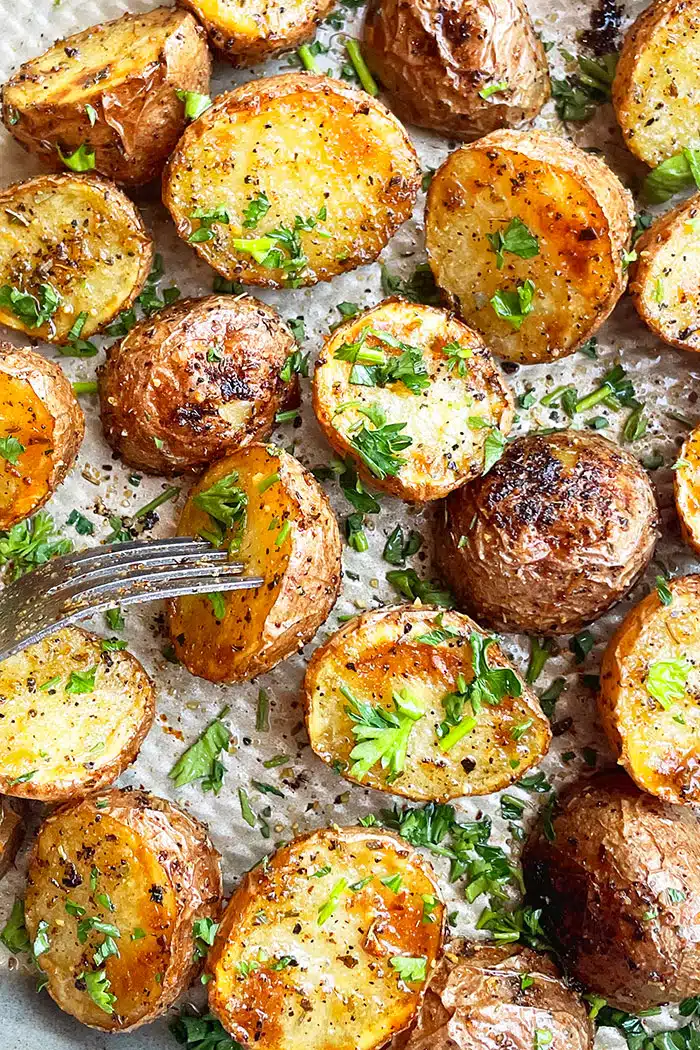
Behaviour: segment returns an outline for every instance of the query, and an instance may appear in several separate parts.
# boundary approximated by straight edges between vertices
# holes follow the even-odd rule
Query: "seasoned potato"
[[[243,5],[237,0],[180,0],[183,6],[191,10],[207,31],[210,43],[220,56],[236,66],[250,66],[263,61],[281,51],[295,47],[313,36],[317,27],[335,5],[335,0],[299,0],[295,3],[282,5],[266,0],[259,0]]]
[[[23,818],[16,804],[10,799],[0,797],[0,879],[8,871],[14,860],[24,835]]]
[[[494,640],[489,638],[465,615],[423,607],[404,606],[368,612],[350,621],[311,657],[303,687],[307,726],[312,750],[347,779],[412,799],[444,802],[462,796],[490,794],[512,784],[544,756],[552,739],[549,724],[534,693],[521,680]],[[493,667],[509,669],[508,679],[498,703],[478,705],[472,683]],[[366,729],[375,724],[386,725],[385,735],[375,741]]]
[[[699,0],[656,0],[643,10],[626,34],[613,85],[613,103],[626,145],[637,157],[653,167],[686,147],[696,148],[700,146],[700,6]]]
[[[270,436],[276,414],[295,385],[280,378],[286,360],[297,348],[293,337],[275,309],[254,298],[223,295],[183,300],[136,324],[124,339],[111,350],[100,376],[101,417],[106,439],[128,464],[146,471],[166,475],[203,466],[246,445]]]
[[[674,489],[676,506],[683,540],[696,552],[700,554],[700,427],[696,427],[687,436],[681,450],[674,473]]]
[[[0,791],[8,795],[51,801],[68,799],[111,784],[136,757],[155,715],[154,685],[135,656],[114,648],[111,643],[75,627],[67,627],[0,663]]]
[[[178,535],[203,537],[219,544],[226,543],[234,558],[242,560],[248,575],[262,577],[265,583],[257,590],[224,593],[216,596],[194,595],[175,599],[169,606],[169,629],[177,657],[192,673],[213,681],[241,681],[263,673],[310,640],[331,611],[339,590],[341,542],[336,521],[325,494],[315,479],[294,457],[272,446],[252,444],[212,466],[195,486],[184,508],[178,526]]]
[[[446,579],[462,605],[481,623],[506,630],[539,634],[571,633],[598,617],[628,592],[651,559],[658,534],[658,511],[649,478],[634,457],[610,441],[584,430],[522,436],[507,446],[503,456],[486,476],[456,491],[448,499],[443,520],[438,522],[436,553]]]
[[[381,103],[344,82],[300,72],[251,81],[219,97],[211,108],[188,128],[164,171],[163,198],[182,238],[193,244],[200,255],[224,277],[255,285],[275,287],[309,285],[375,260],[394,232],[410,216],[421,177],[416,153],[402,126]]]
[[[206,966],[212,977],[208,986],[210,1006],[234,1038],[262,1050],[371,1050],[412,1022],[442,943],[443,907],[432,871],[415,849],[393,835],[359,827],[323,829],[297,839],[247,874],[230,899]]]
[[[218,918],[222,890],[219,857],[201,823],[174,804],[143,791],[116,789],[56,808],[42,824],[30,859],[25,904],[26,925],[41,969],[48,979],[48,992],[61,1008],[88,1026],[108,1031],[128,1031],[162,1015],[187,987],[199,968],[198,928]],[[37,934],[44,951],[36,953]]]
[[[81,320],[80,335],[84,340],[102,328],[139,295],[151,270],[153,243],[135,206],[116,186],[95,176],[66,174],[40,176],[7,188],[0,193],[0,323],[49,342],[66,343],[75,324]]]
[[[543,907],[543,916],[570,975],[607,999],[612,1006],[634,1012],[700,994],[700,828],[694,814],[685,807],[672,806],[640,791],[621,770],[576,783],[559,801],[550,827],[539,826],[528,840],[523,857],[526,886],[532,902]]]
[[[586,1006],[563,981],[551,959],[520,944],[472,944],[456,940],[447,946],[427,990],[416,1025],[410,1032],[399,1035],[390,1044],[391,1050],[494,1050],[502,1034],[508,1041],[501,1044],[509,1050],[530,1050],[543,1044],[538,1041],[537,1030],[548,1033],[547,1050],[593,1050],[593,1031]]]
[[[565,140],[543,132],[497,131],[449,155],[432,180],[426,205],[426,243],[429,262],[437,282],[467,322],[481,332],[491,350],[521,364],[548,361],[570,354],[593,334],[610,313],[624,290],[627,277],[622,257],[629,246],[634,211],[631,196],[602,160]]]
[[[31,152],[39,155],[53,170],[63,170],[64,159],[81,150],[90,168],[125,185],[140,185],[158,176],[186,126],[185,108],[177,92],[208,93],[211,62],[203,32],[190,14],[178,8],[159,7],[143,14],[126,14],[116,20],[96,25],[55,43],[46,53],[23,64],[4,86],[2,119],[9,132]]]
[[[314,411],[330,443],[341,456],[352,456],[361,474],[375,485],[407,500],[422,501],[440,498],[483,471],[487,437],[496,429],[507,435],[513,420],[513,402],[511,392],[479,336],[445,311],[391,298],[345,323],[330,335],[316,365],[313,378]],[[399,427],[397,448],[392,443],[388,459],[371,435],[383,426]]]
[[[448,18],[438,3],[419,4],[414,0],[370,0],[364,26],[364,57],[390,95],[392,108],[403,121],[469,140],[499,128],[516,126],[535,118],[550,95],[550,82],[546,55],[523,0],[492,0],[488,5],[475,0],[463,0],[450,7]]]
[[[65,478],[75,462],[84,434],[84,417],[70,384],[57,364],[28,348],[17,349],[9,344],[0,342],[0,529],[6,530],[41,507]]]

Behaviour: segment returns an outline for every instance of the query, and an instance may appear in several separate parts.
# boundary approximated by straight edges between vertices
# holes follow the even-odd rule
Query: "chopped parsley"
[[[216,234],[212,227],[216,225],[228,225],[230,221],[228,212],[223,205],[219,205],[212,209],[198,208],[191,212],[189,218],[199,220],[199,225],[187,238],[190,243],[203,243],[213,240]]]
[[[316,235],[325,238],[331,237],[329,233],[317,225],[327,218],[327,210],[324,205],[316,215],[305,218],[296,215],[293,228],[282,224],[262,236],[255,238],[233,238],[232,247],[237,251],[251,255],[255,262],[267,269],[282,269],[286,286],[295,287],[299,286],[307,270],[308,260],[304,252],[301,240],[301,233],[316,230]]]
[[[540,639],[534,636],[530,638],[530,658],[526,675],[526,682],[533,685],[537,680],[544,669],[546,662],[555,651],[553,640],[548,638],[544,638]]]
[[[441,586],[438,582],[420,579],[413,569],[401,569],[387,572],[386,579],[398,593],[412,601],[418,599],[425,604],[437,605],[446,608],[454,608],[455,603],[453,595]]]
[[[0,565],[8,564],[11,568],[11,578],[14,580],[54,557],[68,553],[74,548],[70,540],[61,538],[55,527],[53,520],[47,512],[40,511],[33,517],[15,525],[7,532],[0,532]]]
[[[377,404],[359,410],[370,419],[375,429],[371,430],[363,423],[349,434],[351,444],[372,474],[381,480],[397,475],[406,461],[399,453],[413,444],[411,436],[402,433],[406,426],[405,422],[387,424],[383,412]]]
[[[482,88],[478,93],[483,100],[487,100],[496,94],[500,94],[509,90],[509,85],[507,81],[499,81]]]
[[[184,114],[187,120],[195,120],[212,105],[211,98],[207,95],[192,91],[181,89],[176,89],[175,93],[177,98],[184,103]]]
[[[297,374],[305,378],[308,377],[309,372],[308,368],[309,354],[302,354],[301,350],[296,350],[287,357],[280,372],[280,377],[283,382],[290,382],[293,375]]]
[[[674,701],[682,699],[686,692],[687,680],[693,665],[683,659],[672,659],[670,660],[658,660],[649,665],[646,681],[647,692],[667,711],[672,709]]]
[[[673,596],[665,577],[661,575],[657,575],[656,580],[656,588],[659,599],[664,606],[668,606],[672,604]]]
[[[405,984],[422,982],[426,979],[427,971],[427,958],[423,956],[419,957],[401,956],[394,956],[389,959],[390,965],[396,972],[401,981]]]
[[[499,428],[494,426],[490,428],[484,443],[484,462],[482,474],[486,474],[502,456],[507,443],[506,437]]]
[[[381,271],[382,290],[386,296],[400,296],[411,301],[431,305],[439,305],[442,301],[442,296],[436,284],[429,264],[419,264],[407,281],[395,275],[390,274],[386,267],[382,264]]]
[[[347,878],[340,878],[334,885],[328,898],[318,911],[318,917],[317,921],[319,926],[324,925],[327,920],[332,916],[336,909],[341,896],[349,888]]]
[[[256,197],[252,198],[244,211],[244,216],[243,227],[247,229],[255,228],[260,220],[265,216],[270,209],[271,203],[265,191],[261,191]]]
[[[200,779],[202,791],[213,791],[217,797],[222,787],[225,768],[220,759],[220,755],[229,751],[231,735],[229,729],[221,720],[228,713],[228,708],[224,708],[218,718],[214,719],[198,739],[185,752],[170,770],[169,776],[174,782],[176,787],[180,787]]]
[[[507,667],[490,667],[488,660],[488,647],[496,642],[495,638],[472,632],[469,638],[472,666],[472,679],[468,684],[462,674],[458,675],[454,690],[442,698],[445,711],[445,719],[438,728],[439,748],[445,753],[476,726],[476,718],[485,705],[497,707],[505,696],[518,697],[522,694],[522,683],[513,670]],[[471,708],[471,715],[464,718],[464,709],[468,703]]]
[[[93,147],[83,143],[71,154],[65,155],[59,146],[56,147],[58,155],[65,167],[75,172],[85,172],[95,169],[95,152]]]
[[[16,955],[21,954],[30,950],[31,945],[25,923],[24,903],[22,899],[16,897],[9,917],[0,934],[0,940],[11,953]]]
[[[595,59],[584,56],[574,56],[564,51],[565,58],[576,64],[576,71],[567,78],[561,79],[552,78],[551,84],[556,113],[562,121],[584,123],[590,120],[598,106],[609,101],[618,58],[617,54],[609,53]]]
[[[216,933],[220,925],[209,917],[203,917],[194,921],[193,926],[194,950],[194,958],[198,959],[206,957],[209,948],[213,945]]]
[[[335,353],[335,359],[351,362],[352,366],[349,377],[349,382],[354,385],[383,387],[391,383],[401,382],[415,395],[431,385],[420,348],[400,341],[386,332],[367,326],[362,329],[356,342],[342,344]],[[384,351],[376,347],[367,347],[366,340],[370,336],[386,346],[403,351],[398,355],[387,356]]]
[[[95,691],[97,666],[96,665],[84,672],[76,671],[72,671],[65,688],[66,694],[86,694]]]
[[[535,257],[539,254],[539,240],[519,217],[514,216],[510,221],[505,229],[497,231],[486,236],[496,256],[496,265],[499,270],[503,268],[505,261],[503,253],[507,252],[524,259]]]
[[[26,448],[19,440],[12,436],[0,437],[0,457],[4,459],[12,465],[16,465],[20,456],[26,451]]]
[[[82,338],[81,335],[89,314],[85,311],[81,311],[66,336],[66,345],[62,346],[58,348],[60,354],[64,356],[86,358],[97,356],[98,351],[97,347],[92,343]]]
[[[402,527],[399,523],[392,531],[386,541],[383,551],[383,559],[394,566],[404,566],[405,560],[419,551],[423,543],[421,534],[411,529],[405,538]]]
[[[662,203],[668,200],[676,194],[694,185],[700,188],[700,150],[684,148],[681,152],[665,160],[649,173],[644,180],[643,189],[644,198],[650,203]]]
[[[208,488],[196,494],[193,498],[194,505],[209,515],[211,525],[205,529],[200,529],[199,534],[202,538],[208,540],[216,546],[222,546],[228,530],[234,530],[234,535],[229,544],[229,550],[237,550],[240,546],[246,517],[247,495],[236,483],[239,476],[237,472],[233,472],[220,478]]]
[[[453,341],[443,346],[443,351],[448,359],[447,373],[451,373],[456,366],[459,377],[466,377],[469,373],[469,368],[467,361],[473,357],[473,350],[469,347],[463,347],[457,341]]]
[[[502,289],[497,291],[490,301],[495,313],[509,324],[515,331],[519,331],[525,319],[532,311],[535,286],[531,279],[527,279],[526,281],[517,285],[515,291]]]
[[[393,692],[394,711],[358,700],[342,685],[340,690],[348,701],[345,711],[353,722],[352,732],[357,742],[349,755],[353,763],[348,772],[361,781],[373,766],[380,762],[382,769],[388,770],[387,779],[392,781],[404,770],[410,734],[416,722],[426,713],[417,700],[405,689]]]
[[[29,328],[38,328],[50,322],[61,303],[61,297],[53,286],[47,283],[41,283],[35,295],[8,284],[0,286],[0,309],[6,309]]]
[[[111,984],[104,969],[94,971],[87,971],[82,974],[81,978],[85,983],[87,992],[90,997],[97,1006],[106,1013],[110,1015],[114,1013],[114,1009],[113,1005],[116,1001],[116,996],[109,991]]]

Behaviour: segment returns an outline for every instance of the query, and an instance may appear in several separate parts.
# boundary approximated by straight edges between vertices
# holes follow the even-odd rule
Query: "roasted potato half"
[[[548,362],[571,353],[595,332],[614,308],[628,281],[623,258],[629,245],[634,212],[631,195],[601,159],[576,147],[572,142],[540,131],[519,132],[502,130],[493,133],[450,154],[434,176],[429,189],[426,208],[426,248],[435,280],[468,323],[482,333],[491,351],[519,363]]]
[[[162,1015],[188,986],[200,966],[198,928],[218,918],[222,888],[219,858],[202,824],[174,804],[143,791],[115,789],[55,809],[42,824],[29,863],[25,910],[26,924],[40,968],[48,978],[48,993],[64,1011],[91,1027],[107,1031],[128,1031]]]
[[[99,24],[55,43],[46,53],[21,65],[2,90],[2,119],[9,132],[26,148],[59,172],[77,151],[80,159],[97,172],[127,186],[143,184],[158,176],[186,126],[185,107],[177,92],[208,93],[211,62],[204,35],[191,14],[179,8],[160,7],[141,14],[127,13],[117,20]]]
[[[337,522],[325,494],[315,479],[294,457],[272,446],[252,444],[215,464],[195,485],[181,514],[178,535],[199,536],[228,546],[233,558],[242,560],[247,574],[265,580],[259,589],[213,595],[195,595],[178,598],[169,604],[169,628],[177,658],[193,673],[213,681],[241,681],[263,673],[310,640],[331,611],[339,590],[341,545]]]
[[[700,554],[700,426],[693,429],[686,438],[681,450],[674,472],[674,490],[676,506],[683,539],[696,553]]]
[[[222,95],[185,133],[164,171],[163,198],[182,237],[194,246],[203,259],[225,277],[248,284],[273,287],[310,285],[375,260],[394,232],[410,216],[421,178],[417,155],[402,125],[379,101],[339,80],[296,72],[252,81]]]
[[[99,379],[102,424],[107,442],[127,463],[144,471],[166,475],[199,468],[252,442],[270,437],[275,416],[296,384],[281,377],[286,360],[296,349],[295,340],[275,309],[254,298],[222,295],[181,301],[136,324],[121,342],[111,349]]]
[[[629,591],[651,559],[659,530],[659,515],[649,477],[633,456],[610,441],[586,431],[569,431],[521,436],[507,446],[503,455],[488,474],[451,494],[437,523],[436,554],[445,579],[464,607],[477,621],[502,630],[542,634],[571,633],[598,617]]]
[[[84,340],[102,328],[122,310],[128,308],[142,289],[152,266],[153,243],[135,206],[114,184],[94,176],[76,174],[43,175],[0,191],[0,323],[45,341],[62,344],[68,342],[76,322],[81,321],[80,334]]]
[[[0,663],[0,790],[4,794],[48,801],[64,800],[110,785],[135,758],[155,716],[155,687],[137,659],[128,652],[115,648],[113,643],[74,627],[66,627]]]
[[[457,940],[448,944],[428,987],[416,1024],[413,1029],[394,1038],[389,1050],[477,1050],[495,1048],[501,1035],[506,1036],[508,1050],[530,1050],[543,1045],[537,1031],[547,1032],[547,1050],[593,1050],[593,1030],[586,1007],[576,993],[565,984],[551,959],[520,944],[471,944]]]
[[[9,344],[0,342],[0,529],[6,530],[41,507],[65,478],[75,462],[85,431],[84,417],[70,384],[59,365],[28,348],[17,349]]]
[[[364,57],[390,96],[392,108],[401,120],[470,141],[499,128],[517,126],[534,119],[551,94],[547,57],[523,0],[495,0],[487,5],[476,0],[461,0],[450,8],[448,18],[437,3],[422,4],[400,0],[370,0],[364,24]]]
[[[613,103],[624,140],[633,154],[652,167],[687,147],[700,147],[700,81],[698,36],[700,32],[700,2],[696,0],[656,0],[643,10],[625,36],[613,85]]]
[[[207,963],[210,1007],[235,1039],[261,1050],[324,1050],[330,1045],[343,1050],[374,1050],[411,1022],[419,1006],[442,942],[443,907],[433,872],[414,848],[391,834],[358,827],[320,829],[293,841],[246,875],[230,899]]]
[[[23,817],[16,804],[11,799],[0,797],[0,879],[6,874],[14,860],[24,835],[24,826]]]
[[[313,378],[314,411],[330,443],[341,456],[351,456],[362,475],[378,487],[411,501],[421,502],[440,498],[483,471],[488,436],[496,429],[507,435],[513,420],[513,400],[509,388],[479,336],[444,310],[391,298],[345,323],[330,335],[316,365]],[[388,459],[379,444],[382,435],[391,434]]]
[[[444,802],[456,797],[489,794],[516,781],[547,752],[551,739],[550,727],[535,695],[521,680],[497,644],[466,616],[427,607],[404,606],[367,612],[349,622],[311,656],[303,686],[307,728],[312,748],[319,757],[350,780],[412,799]],[[503,693],[495,705],[478,703],[477,686],[472,685],[491,668],[506,668]],[[386,730],[379,738],[376,727]]]
[[[673,806],[640,791],[621,770],[577,783],[559,799],[550,825],[537,827],[526,844],[523,859],[526,887],[531,901],[544,909],[542,914],[570,975],[607,999],[611,1006],[635,1012],[700,994],[700,828],[694,814],[686,807]]]

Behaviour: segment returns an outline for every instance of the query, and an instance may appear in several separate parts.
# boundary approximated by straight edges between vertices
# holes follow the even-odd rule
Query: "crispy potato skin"
[[[690,575],[668,581],[673,601],[667,606],[662,603],[656,589],[628,613],[608,645],[603,658],[598,703],[603,726],[619,762],[641,789],[672,803],[700,803],[700,721],[697,716],[697,683],[694,679],[694,666],[700,659],[700,628],[697,612],[700,602],[700,576]],[[651,664],[667,660],[688,660],[693,664],[685,697],[673,701],[671,709],[667,711],[647,691],[646,680]],[[684,720],[682,724],[675,720],[680,713]]]
[[[296,47],[313,36],[318,26],[335,5],[335,0],[308,0],[282,7],[268,0],[259,0],[243,7],[234,0],[179,0],[182,6],[192,11],[201,25],[206,29],[210,43],[220,57],[237,67],[251,66],[264,61],[282,51]]]
[[[566,971],[589,989],[604,996],[612,1006],[634,1012],[668,1002],[675,1002],[700,993],[700,830],[694,813],[684,807],[672,806],[640,791],[621,770],[579,782],[561,796],[553,820],[555,839],[550,843],[539,826],[527,842],[523,856],[526,887],[533,903],[543,904],[543,916],[559,946]],[[672,902],[666,890],[674,887],[685,895],[683,901]],[[659,914],[650,920],[650,910]]]
[[[67,627],[0,663],[0,792],[12,796],[48,801],[63,801],[110,785],[136,758],[155,716],[155,686],[140,663],[129,651],[102,651],[101,638],[75,627]],[[84,673],[96,667],[94,690],[81,694],[66,691],[72,672]],[[46,690],[40,687],[58,677],[60,681]]]
[[[571,353],[594,333],[611,312],[628,282],[622,256],[629,246],[634,212],[632,197],[603,161],[563,139],[544,132],[501,130],[451,153],[433,177],[426,202],[426,245],[429,262],[436,281],[468,324],[480,331],[490,349],[498,355],[520,363],[551,361]],[[526,259],[506,252],[502,269],[497,268],[497,256],[486,235],[505,230],[512,218],[518,217],[538,239],[539,255]],[[490,301],[498,291],[513,291],[529,278],[535,285],[533,303],[519,330],[497,315]]]
[[[54,44],[44,55],[23,64],[2,89],[2,119],[9,132],[30,152],[38,155],[53,171],[65,170],[58,149],[67,157],[84,144],[94,149],[95,171],[127,186],[139,186],[158,176],[185,127],[184,105],[175,94],[177,89],[208,94],[211,61],[202,29],[188,12],[160,6],[144,14],[126,14],[116,20],[91,27]],[[92,106],[94,123],[85,107]]]
[[[459,673],[469,682],[473,679],[471,646],[468,640],[473,632],[484,634],[475,622],[460,614],[435,608],[406,606],[368,612],[348,622],[322,646],[316,649],[309,663],[302,689],[308,735],[314,752],[330,766],[340,762],[345,779],[414,800],[446,802],[456,797],[489,794],[515,782],[547,752],[551,739],[550,727],[535,695],[523,682],[521,697],[504,697],[499,705],[482,709],[474,729],[445,753],[439,749],[435,728],[446,716],[442,702],[446,694],[454,690]],[[409,738],[405,771],[391,782],[378,764],[363,777],[350,775],[350,753],[357,742],[352,732],[353,723],[346,711],[348,700],[340,691],[342,685],[359,700],[393,711],[392,693],[405,688],[425,706],[425,715],[414,724]],[[418,641],[436,627],[435,618],[440,613],[442,626],[460,634],[436,646]],[[489,665],[513,668],[496,643],[487,648]],[[528,719],[533,722],[527,732],[517,741],[512,738],[512,728]]]
[[[106,1031],[129,1031],[164,1014],[189,984],[202,965],[194,958],[193,921],[206,917],[218,919],[222,889],[219,854],[211,844],[204,825],[172,803],[140,790],[116,789],[56,808],[42,824],[30,859],[25,904],[26,926],[33,940],[41,919],[49,924],[49,950],[39,957],[39,965],[48,978],[48,992],[60,1007],[86,1025]],[[67,898],[86,910],[87,917],[96,916],[120,928],[119,953],[103,962],[112,995],[117,996],[110,1015],[93,1002],[79,978],[84,971],[94,969],[92,955],[105,938],[95,931],[89,931],[86,944],[77,938],[77,919],[65,911]],[[109,911],[97,897],[106,893],[114,906]],[[144,937],[131,938],[135,929],[142,929]]]
[[[583,431],[566,431],[545,435],[534,434],[516,439],[487,475],[453,493],[445,504],[445,515],[437,523],[436,554],[443,573],[461,604],[481,623],[509,631],[552,634],[573,632],[598,617],[629,591],[651,558],[659,530],[658,511],[649,478],[633,456],[606,439]]]
[[[0,879],[6,874],[13,862],[24,837],[25,830],[23,817],[17,804],[8,798],[0,797]]]
[[[15,464],[4,458],[0,459],[0,529],[6,530],[40,508],[64,480],[74,463],[84,436],[85,425],[83,413],[69,383],[59,365],[28,348],[18,349],[9,344],[0,342],[0,436],[13,437],[25,447]]]
[[[113,347],[99,376],[102,425],[108,443],[128,464],[149,472],[168,475],[199,468],[250,443],[268,438],[272,430],[276,413],[282,408],[293,384],[283,382],[279,375],[287,358],[297,348],[293,336],[275,309],[254,298],[225,295],[183,300],[136,324],[120,343]]]
[[[194,536],[211,527],[211,518],[193,503],[193,498],[220,479],[235,472],[248,500],[245,527],[239,554],[248,574],[264,578],[263,586],[254,591],[234,592],[224,595],[226,610],[223,621],[218,621],[207,596],[189,596],[170,601],[168,617],[169,629],[177,657],[192,673],[213,681],[242,681],[265,672],[310,640],[332,610],[340,588],[341,546],[338,525],[325,493],[312,475],[291,455],[273,447],[254,443],[212,466],[193,488],[178,525],[178,535]],[[259,484],[278,473],[280,480],[259,492]],[[290,530],[281,531],[289,521]]]
[[[499,128],[517,126],[534,119],[551,94],[547,58],[523,0],[463,0],[446,10],[435,0],[426,3],[419,0],[373,0],[368,7],[364,27],[364,57],[391,96],[392,108],[401,120],[470,141]],[[509,87],[483,100],[478,92],[504,81]]]
[[[653,168],[686,147],[697,148],[700,144],[700,103],[698,99],[698,68],[700,61],[700,3],[696,0],[656,0],[643,10],[626,34],[617,67],[612,92],[613,103],[625,143],[632,153]]]
[[[49,284],[62,299],[58,308],[47,323],[34,328],[6,307],[0,310],[0,323],[51,343],[65,343],[72,326],[81,313],[87,313],[81,336],[87,338],[103,328],[121,311],[129,307],[144,286],[152,265],[154,244],[135,205],[112,183],[95,175],[69,174],[43,175],[0,191],[0,286],[9,285],[36,296],[42,284]]]
[[[264,1050],[325,1050],[331,1043],[335,1050],[375,1050],[413,1021],[442,942],[444,911],[433,871],[417,851],[393,834],[357,827],[333,828],[312,832],[279,849],[264,867],[259,865],[247,874],[231,897],[207,962],[210,1007],[235,1039]],[[399,955],[426,959],[426,980],[406,984],[400,981],[389,960]],[[244,978],[236,968],[240,961],[258,960],[261,949],[268,961],[289,955],[295,962],[278,971],[265,962]],[[322,922],[319,914],[342,877],[347,880],[330,915]],[[423,922],[423,896],[435,899],[434,923]],[[379,880],[400,874],[401,888],[397,894]],[[325,866],[332,866],[332,874],[314,878],[310,876]],[[371,875],[369,884],[353,891],[350,887]],[[261,923],[257,917],[262,910],[269,922]]]
[[[420,168],[415,150],[401,124],[379,101],[341,81],[324,76],[294,73],[254,80],[219,96],[214,105],[187,129],[165,169],[162,196],[181,237],[187,240],[198,227],[191,214],[196,209],[212,210],[224,205],[230,222],[212,225],[213,238],[192,245],[204,260],[226,278],[258,286],[283,287],[289,284],[289,273],[282,267],[265,267],[248,252],[235,247],[234,240],[260,238],[281,225],[293,229],[296,217],[315,219],[324,207],[327,213],[316,228],[298,233],[306,262],[293,284],[310,285],[375,260],[394,232],[410,216],[420,183]],[[272,206],[254,229],[243,226],[245,208],[263,192]],[[230,163],[232,154],[238,159],[235,168]]]
[[[512,393],[480,336],[446,311],[392,298],[350,320],[330,334],[316,364],[313,377],[313,400],[316,416],[331,446],[342,456],[351,456],[360,474],[373,485],[409,501],[423,502],[440,498],[482,472],[486,437],[494,426],[508,434],[514,415]],[[382,332],[406,344],[419,347],[431,382],[427,390],[414,394],[401,381],[382,388],[350,384],[353,363],[335,359],[342,345],[356,342],[367,328]],[[405,461],[397,475],[378,478],[362,463],[352,442],[352,432],[367,422],[355,406],[338,413],[339,406],[350,401],[381,406],[389,423],[407,423],[404,433],[412,438],[412,445],[400,454]],[[471,351],[464,375],[460,375],[457,362],[446,354],[445,347],[454,342]],[[402,355],[371,335],[365,337],[367,347],[378,348],[389,357]],[[469,427],[469,419],[475,416],[483,420],[481,427]]]
[[[447,945],[426,993],[417,1022],[413,1029],[394,1038],[389,1050],[495,1050],[504,1035],[507,1039],[508,1050],[531,1050],[536,1044],[537,1028],[551,1033],[550,1050],[593,1050],[593,1030],[586,1008],[575,992],[566,986],[550,957],[518,944],[472,944],[458,940]],[[534,982],[523,990],[520,979],[527,974]]]
[[[695,427],[685,439],[678,458],[678,465],[674,472],[674,493],[682,539],[694,551],[700,555],[700,427]]]

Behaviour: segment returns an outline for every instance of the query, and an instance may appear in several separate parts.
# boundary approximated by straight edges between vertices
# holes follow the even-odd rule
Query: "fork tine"
[[[79,602],[90,605],[102,595],[111,595],[111,604],[121,604],[122,600],[120,594],[127,596],[134,590],[138,591],[142,586],[151,582],[161,588],[165,581],[182,582],[193,582],[201,578],[213,581],[223,582],[227,579],[240,577],[241,566],[235,563],[225,563],[213,566],[206,564],[181,566],[164,565],[153,569],[149,567],[131,571],[126,575],[113,579],[101,579],[93,583],[89,580],[84,584],[82,578],[74,584],[58,592],[53,598],[68,606]]]
[[[132,561],[115,563],[92,560],[87,564],[93,566],[84,570],[82,565],[67,578],[62,577],[52,586],[47,587],[43,592],[47,597],[60,596],[70,585],[83,587],[91,583],[97,584],[103,579],[111,579],[120,578],[126,581],[140,570],[154,572],[164,568],[173,570],[206,565],[212,567],[218,564],[227,565],[231,572],[243,572],[242,563],[230,562],[227,549],[213,549],[207,544],[204,550],[197,548],[176,555],[168,553],[135,559],[131,554]]]

